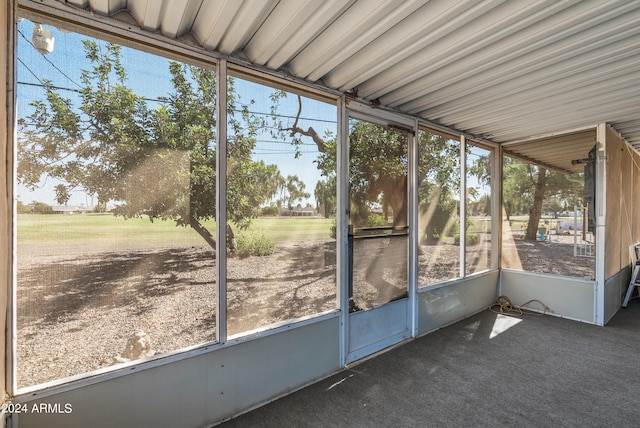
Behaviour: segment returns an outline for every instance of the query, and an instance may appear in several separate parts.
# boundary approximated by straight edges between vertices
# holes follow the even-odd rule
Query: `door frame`
[[[343,96],[339,115],[340,123],[338,135],[338,198],[339,202],[338,219],[338,259],[341,265],[339,274],[340,282],[338,291],[341,313],[341,365],[345,366],[401,342],[415,337],[417,333],[417,214],[417,166],[416,141],[418,129],[418,120],[353,101],[348,104]],[[391,302],[371,310],[349,313],[349,259],[348,236],[350,201],[349,194],[349,122],[351,118],[368,121],[376,124],[397,126],[409,132],[408,146],[407,209],[408,240],[407,257],[407,298]],[[374,336],[362,337],[360,341],[354,341],[353,337],[358,331],[363,332],[371,327],[376,320],[386,326],[380,338]]]

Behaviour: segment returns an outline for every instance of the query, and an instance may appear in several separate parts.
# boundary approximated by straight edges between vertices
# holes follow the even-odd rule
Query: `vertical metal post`
[[[419,155],[418,151],[419,131],[419,125],[416,117],[414,124],[414,130],[412,138],[409,138],[408,155],[408,186],[409,204],[408,217],[409,230],[408,243],[409,247],[408,256],[408,286],[409,308],[408,312],[410,333],[412,337],[416,337],[418,332],[418,307],[417,303],[418,271],[418,247],[420,239],[420,233],[418,225],[418,163]]]
[[[353,257],[354,247],[354,234],[353,225],[349,224],[348,227],[348,238],[347,242],[348,260],[348,267],[347,265],[348,273],[348,282],[347,286],[348,304],[348,310],[351,311],[351,306],[353,303],[353,273],[354,261]]]
[[[216,183],[216,226],[217,242],[216,255],[217,278],[216,325],[216,338],[219,343],[226,343],[227,337],[227,265],[227,255],[226,251],[227,245],[227,236],[226,232],[227,220],[227,202],[226,198],[227,184],[227,86],[227,60],[219,60],[217,67],[217,139],[216,172],[217,176]]]
[[[502,231],[503,220],[502,203],[503,163],[503,156],[502,147],[498,146],[492,150],[492,173],[490,182],[491,196],[491,254],[490,269],[501,268],[502,245],[503,229]]]
[[[459,242],[460,258],[460,277],[463,278],[466,276],[466,226],[467,222],[466,213],[467,191],[466,168],[466,139],[464,135],[461,135],[460,140],[460,209],[459,213],[460,219]]]
[[[578,209],[577,205],[574,205],[574,209],[573,228],[573,232],[574,252],[574,257],[578,257],[578,253],[577,230],[577,219]]]
[[[349,349],[349,304],[351,281],[350,275],[351,263],[349,255],[349,234],[347,229],[349,220],[349,190],[348,186],[349,180],[349,154],[348,150],[349,132],[349,125],[345,99],[342,95],[338,105],[337,152],[337,206],[336,211],[337,279],[337,293],[339,308],[341,312],[340,345],[340,366],[342,367],[346,364],[346,360]]]
[[[502,272],[503,230],[503,220],[506,219],[506,211],[503,210],[503,183],[504,159],[503,146],[501,145],[495,149],[496,155],[496,174],[494,182],[492,184],[492,192],[496,189],[498,190],[497,201],[493,204],[492,211],[496,213],[497,221],[493,222],[496,226],[495,232],[492,225],[492,240],[498,240],[497,244],[491,248],[497,248],[495,257],[496,259],[494,263],[492,260],[492,266],[498,268],[499,272],[499,277],[498,286],[496,292],[497,295],[502,295],[502,281],[503,277]]]
[[[7,299],[7,313],[5,321],[7,323],[5,345],[6,379],[5,383],[8,395],[14,395],[17,391],[17,316],[16,312],[17,304],[17,201],[16,183],[17,171],[16,152],[17,130],[15,112],[16,114],[16,72],[17,44],[15,38],[16,32],[15,27],[17,19],[16,15],[15,2],[11,1],[6,6],[6,21],[2,22],[2,28],[6,30],[7,38],[5,46],[7,63],[6,72],[6,98],[7,109],[5,126],[6,144],[6,160],[4,164],[6,168],[7,211],[9,215],[6,221],[11,223],[6,226],[9,234],[6,245],[7,257],[2,261],[7,263],[6,278],[6,287],[3,291]]]
[[[607,125],[605,123],[597,125],[597,138],[596,183],[595,209],[596,219],[596,229],[595,233],[596,249],[595,255],[596,259],[595,273],[596,283],[595,287],[594,312],[595,317],[594,323],[598,325],[604,325],[605,319],[605,298],[606,292],[605,288],[606,272],[605,260],[606,214],[606,201],[607,197],[606,174],[606,135]]]

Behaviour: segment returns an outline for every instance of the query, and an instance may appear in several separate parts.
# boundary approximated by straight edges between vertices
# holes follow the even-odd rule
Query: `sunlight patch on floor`
[[[514,316],[509,316],[498,314],[495,321],[491,332],[489,338],[491,339],[495,337],[521,322],[523,319],[512,317]]]

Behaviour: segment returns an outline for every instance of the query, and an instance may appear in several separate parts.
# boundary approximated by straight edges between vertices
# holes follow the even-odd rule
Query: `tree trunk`
[[[209,232],[207,228],[202,225],[197,219],[192,216],[189,216],[189,225],[206,241],[213,250],[215,255],[216,249],[216,241],[214,236]]]
[[[209,232],[207,228],[202,225],[197,219],[190,215],[189,220],[189,224],[209,245],[213,249],[214,255],[216,251],[216,241],[214,236]],[[227,240],[226,244],[228,252],[232,252],[236,250],[236,241],[235,236],[233,230],[229,224],[227,224],[226,231],[226,236]]]
[[[407,178],[404,176],[397,176],[395,177],[390,177],[383,181],[380,186],[383,193],[383,203],[393,211],[393,226],[403,227],[407,225],[407,206],[408,202],[407,197]]]
[[[526,235],[525,236],[525,240],[537,240],[538,225],[542,215],[542,208],[546,186],[546,168],[542,167],[538,167],[537,179],[535,185],[535,190],[533,204],[530,212]]]

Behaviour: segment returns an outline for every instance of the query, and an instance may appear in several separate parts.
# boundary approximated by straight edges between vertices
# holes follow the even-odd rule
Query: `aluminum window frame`
[[[7,129],[9,136],[7,143],[8,178],[10,182],[10,196],[12,213],[10,218],[12,233],[8,242],[10,248],[7,293],[9,298],[7,306],[7,338],[6,342],[7,392],[11,397],[44,397],[127,375],[131,373],[154,368],[295,328],[299,328],[339,316],[340,289],[339,285],[345,273],[340,261],[345,255],[339,244],[346,236],[337,235],[336,278],[337,299],[336,309],[272,324],[256,330],[245,336],[229,339],[226,330],[226,211],[222,214],[221,206],[226,208],[226,175],[220,180],[222,169],[226,170],[223,154],[226,154],[226,108],[217,108],[217,153],[216,162],[218,170],[216,232],[217,252],[220,256],[217,263],[216,336],[215,340],[178,349],[155,356],[61,378],[51,381],[19,388],[17,384],[17,365],[16,354],[17,332],[17,229],[16,192],[17,174],[16,147],[17,141],[15,116],[17,103],[15,98],[17,82],[15,74],[17,57],[16,26],[18,17],[32,20],[39,20],[91,37],[163,57],[216,71],[218,88],[218,105],[226,105],[226,79],[229,74],[252,76],[250,80],[257,80],[273,87],[293,91],[317,100],[333,103],[337,109],[338,137],[341,142],[340,117],[344,109],[344,97],[334,91],[315,85],[283,77],[235,59],[189,47],[176,41],[135,28],[121,22],[98,16],[87,18],[86,14],[74,13],[44,4],[35,5],[31,2],[20,0],[15,8],[11,2],[8,61],[11,65],[7,83],[8,93],[13,94],[13,98],[9,99]],[[344,208],[343,196],[337,189],[337,212]]]

